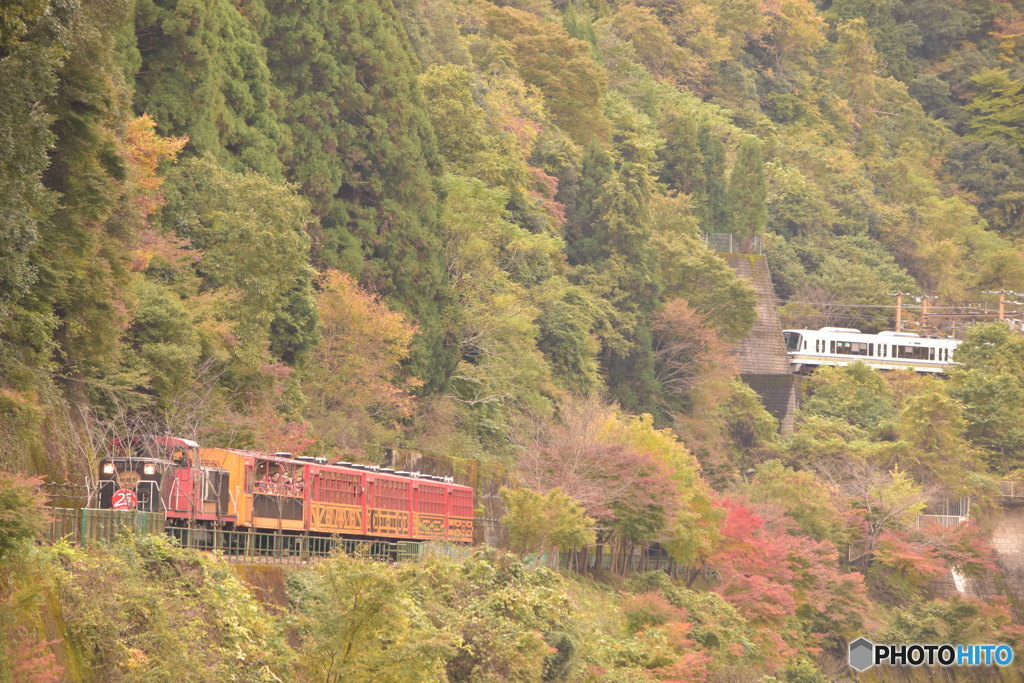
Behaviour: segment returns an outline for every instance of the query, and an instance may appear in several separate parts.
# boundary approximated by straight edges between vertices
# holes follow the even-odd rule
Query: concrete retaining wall
[[[793,427],[793,417],[798,401],[796,378],[792,374],[784,344],[781,324],[777,312],[777,303],[766,258],[762,255],[729,253],[718,253],[738,274],[753,286],[757,296],[755,323],[748,337],[741,341],[737,348],[742,379],[758,393],[766,407],[780,422],[780,431],[791,432]]]

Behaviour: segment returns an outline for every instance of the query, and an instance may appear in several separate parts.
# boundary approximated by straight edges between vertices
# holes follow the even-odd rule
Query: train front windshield
[[[800,350],[800,347],[803,336],[798,333],[789,331],[785,331],[784,334],[787,351],[792,352]]]

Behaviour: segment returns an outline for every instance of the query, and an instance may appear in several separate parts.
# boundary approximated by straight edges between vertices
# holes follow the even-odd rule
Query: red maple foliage
[[[762,652],[777,652],[778,656],[770,657],[769,665],[781,666],[788,655],[798,651],[815,652],[827,635],[852,633],[861,626],[868,604],[862,574],[841,571],[835,546],[830,541],[818,541],[797,533],[791,520],[768,508],[762,508],[759,512],[736,500],[725,499],[718,502],[727,512],[722,528],[723,543],[709,561],[719,579],[718,592],[741,612],[758,630]],[[804,633],[794,625],[798,612],[802,620],[813,625],[814,632]]]

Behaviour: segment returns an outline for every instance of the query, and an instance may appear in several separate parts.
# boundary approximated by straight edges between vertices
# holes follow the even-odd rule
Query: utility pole
[[[903,294],[899,292],[896,296],[896,310],[895,331],[898,332],[902,331],[902,306]]]
[[[998,320],[1002,322],[1005,318],[1005,294],[1016,294],[1015,292],[1003,290],[997,291],[984,291],[985,294],[998,294]]]

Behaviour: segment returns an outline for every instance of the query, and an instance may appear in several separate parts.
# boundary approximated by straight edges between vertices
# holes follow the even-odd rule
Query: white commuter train
[[[787,330],[783,331],[788,357],[793,370],[797,373],[825,365],[844,366],[859,360],[874,368],[887,370],[902,369],[911,369],[918,372],[941,373],[953,364],[953,352],[959,344],[960,340],[927,338],[914,333],[886,331],[875,334],[864,334],[853,328],[824,327],[818,330]]]

